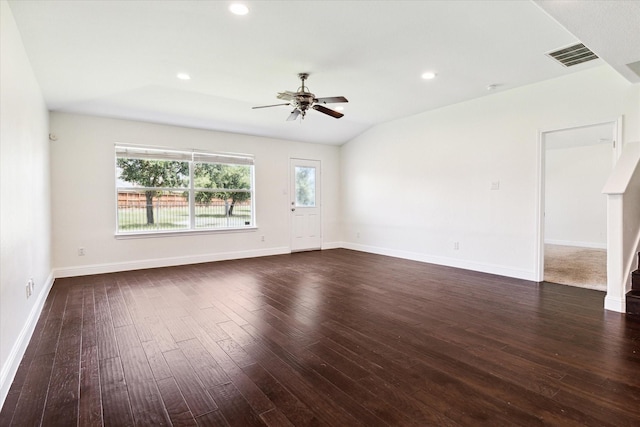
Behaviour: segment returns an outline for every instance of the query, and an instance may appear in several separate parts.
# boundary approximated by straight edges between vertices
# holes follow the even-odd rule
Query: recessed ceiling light
[[[421,77],[426,80],[434,79],[435,78],[437,74],[434,72],[424,72]]]
[[[186,73],[181,72],[177,74],[176,77],[181,80],[190,80],[190,75]]]
[[[229,9],[233,14],[242,16],[248,14],[249,10],[247,6],[243,4],[238,3],[234,3],[229,6]]]

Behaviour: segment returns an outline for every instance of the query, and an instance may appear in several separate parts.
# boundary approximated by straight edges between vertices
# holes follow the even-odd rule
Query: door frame
[[[536,242],[536,247],[534,263],[534,281],[541,282],[544,280],[544,263],[545,211],[545,191],[546,143],[545,138],[547,134],[560,131],[576,129],[608,124],[613,124],[613,141],[614,145],[612,162],[615,165],[621,154],[623,146],[622,136],[623,116],[618,116],[617,118],[570,126],[542,130],[538,130],[538,137],[537,169],[538,177],[537,183]]]
[[[289,213],[288,227],[289,233],[289,246],[291,252],[298,252],[322,249],[323,230],[322,187],[322,162],[320,159],[316,159],[296,157],[289,157],[288,172],[289,180],[288,178],[289,196],[287,202],[287,210]],[[316,208],[318,209],[319,223],[318,227],[319,239],[319,245],[306,248],[301,248],[293,249],[294,247],[293,215],[291,213],[291,205],[295,198],[295,189],[293,172],[293,168],[296,162],[312,162],[317,163],[317,170],[319,175],[319,179],[316,179]]]

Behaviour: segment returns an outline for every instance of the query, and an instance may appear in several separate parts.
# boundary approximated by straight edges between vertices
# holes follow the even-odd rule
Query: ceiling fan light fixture
[[[180,72],[178,73],[177,73],[176,77],[181,80],[190,80],[191,78],[189,74],[188,73]]]
[[[433,79],[438,75],[434,72],[425,72],[421,75],[422,79],[429,80]]]
[[[246,5],[239,3],[234,3],[229,6],[229,8],[230,12],[236,15],[243,16],[248,14],[249,10],[249,9]]]

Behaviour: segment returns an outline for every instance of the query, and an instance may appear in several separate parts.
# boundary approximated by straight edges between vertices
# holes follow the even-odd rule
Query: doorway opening
[[[540,232],[538,260],[538,280],[605,291],[607,287],[607,212],[606,197],[601,193],[619,153],[618,140],[620,120],[616,120],[582,126],[540,132]]]

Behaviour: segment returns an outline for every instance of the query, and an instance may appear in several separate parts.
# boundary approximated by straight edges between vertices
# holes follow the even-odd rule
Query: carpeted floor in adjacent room
[[[549,282],[575,286],[603,291],[606,291],[607,276],[606,269],[606,249],[599,249],[545,244],[545,256],[544,281]]]

